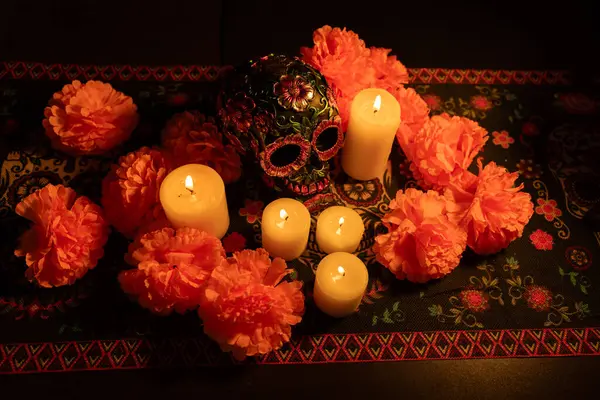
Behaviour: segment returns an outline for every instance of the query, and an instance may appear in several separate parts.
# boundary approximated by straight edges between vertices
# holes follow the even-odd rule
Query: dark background
[[[357,32],[369,45],[392,48],[406,67],[484,68],[497,69],[570,69],[578,83],[585,84],[600,71],[599,6],[581,0],[557,2],[527,1],[489,1],[470,4],[453,1],[352,0],[308,1],[245,0],[197,1],[168,0],[156,1],[73,0],[53,1],[3,0],[0,4],[0,61],[38,61],[52,63],[134,64],[236,64],[255,56],[273,52],[296,54],[301,45],[311,46],[311,32],[322,25],[345,26]],[[191,395],[229,398],[242,393],[251,397],[317,398],[400,397],[429,398],[553,398],[578,397],[598,387],[600,358],[439,361],[303,366],[250,366],[225,369],[201,369],[182,371],[146,371],[0,376],[0,397],[82,399],[108,398],[180,398]]]

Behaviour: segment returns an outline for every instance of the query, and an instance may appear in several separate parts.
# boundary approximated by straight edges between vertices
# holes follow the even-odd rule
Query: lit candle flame
[[[189,175],[187,175],[185,179],[185,188],[190,191],[190,193],[194,194],[194,183],[192,177]]]
[[[345,221],[344,217],[340,217],[339,222],[339,226],[337,230],[336,231],[336,235],[341,235],[341,228]]]
[[[335,282],[341,279],[345,276],[345,270],[341,265],[337,267],[337,271],[339,275],[333,276],[332,278],[334,281]]]
[[[377,95],[374,101],[373,106],[374,113],[376,113],[380,110],[381,106],[381,96],[379,95]]]
[[[281,209],[279,214],[282,221],[281,221],[275,224],[280,228],[283,229],[284,225],[285,227],[285,222],[288,220],[289,216],[285,209]]]

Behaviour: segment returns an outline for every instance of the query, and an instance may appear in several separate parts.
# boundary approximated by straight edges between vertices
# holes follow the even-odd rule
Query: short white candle
[[[351,177],[358,180],[368,180],[380,177],[385,169],[392,147],[396,132],[400,123],[401,110],[398,102],[393,95],[383,89],[370,88],[359,92],[352,101],[347,131],[341,158],[343,170]]]
[[[274,201],[267,205],[264,209],[261,222],[262,232],[262,246],[274,257],[280,257],[288,261],[298,258],[304,251],[307,245],[310,227],[310,214],[306,207],[300,202],[296,200],[287,198],[283,198]]]
[[[318,266],[316,273],[314,291],[314,300],[319,309],[325,313],[333,317],[342,317],[354,313],[361,301],[368,283],[368,273],[365,264],[357,257],[351,254],[342,252],[337,252],[329,255],[322,259]]]
[[[224,236],[229,227],[229,219],[224,182],[218,173],[210,167],[198,164],[187,164],[172,171],[163,181],[160,188],[160,201],[167,218],[175,228],[186,227],[196,228],[220,238]]]
[[[316,231],[316,240],[319,247],[324,253],[343,252],[353,253],[360,244],[364,231],[364,225],[362,219],[358,213],[350,208],[339,206],[333,206],[323,211],[319,216],[317,220]]]

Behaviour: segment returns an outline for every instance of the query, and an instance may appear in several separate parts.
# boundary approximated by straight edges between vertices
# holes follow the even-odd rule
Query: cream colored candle
[[[287,198],[283,198],[274,201],[267,205],[263,212],[261,224],[262,228],[262,246],[274,257],[280,257],[288,261],[299,257],[306,249],[310,227],[310,214],[306,207],[299,201]]]
[[[198,164],[187,164],[172,171],[163,181],[160,188],[160,201],[168,219],[175,228],[184,227],[190,227],[205,231],[219,238],[223,238],[229,227],[229,219],[224,182],[218,173],[210,167]]]
[[[368,273],[365,264],[357,257],[351,254],[343,252],[337,252],[327,255],[319,264],[316,273],[314,292],[314,301],[321,311],[333,317],[342,317],[351,314],[356,310],[360,303],[368,283]]]
[[[370,88],[359,92],[352,101],[347,132],[344,146],[342,150],[342,166],[347,175],[358,180],[370,180],[381,176],[386,167],[396,133],[400,123],[401,112],[399,103],[391,93],[381,89]]]
[[[364,224],[359,214],[355,211],[349,208],[340,206],[333,206],[323,211],[318,217],[316,229],[316,240],[319,247],[324,253],[343,252],[353,253],[358,247],[364,232]]]

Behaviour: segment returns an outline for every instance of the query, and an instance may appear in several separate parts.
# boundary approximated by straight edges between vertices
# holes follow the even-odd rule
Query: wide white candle
[[[316,229],[316,240],[320,249],[326,253],[341,252],[345,252],[352,253],[358,248],[364,232],[364,225],[362,219],[358,213],[350,208],[339,206],[334,206],[326,209],[318,217]]]
[[[160,201],[168,219],[175,228],[184,227],[190,227],[205,231],[219,238],[223,237],[229,228],[229,219],[224,182],[218,173],[210,167],[198,164],[187,164],[176,169],[166,176],[160,187]]]
[[[370,88],[359,92],[352,101],[347,132],[341,158],[343,170],[351,177],[358,180],[370,180],[381,176],[386,167],[396,133],[400,123],[401,112],[399,103],[392,94],[382,89]]]
[[[271,256],[280,257],[288,261],[299,257],[304,251],[307,245],[310,227],[310,214],[306,207],[300,202],[296,200],[287,198],[283,198],[274,201],[267,205],[263,212],[261,224],[262,228],[262,246],[269,252]]]
[[[343,252],[337,252],[327,255],[319,264],[316,273],[314,292],[314,301],[321,311],[333,317],[342,317],[350,314],[354,312],[360,304],[368,282],[368,273],[365,264],[357,257],[351,254]]]

